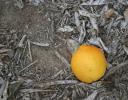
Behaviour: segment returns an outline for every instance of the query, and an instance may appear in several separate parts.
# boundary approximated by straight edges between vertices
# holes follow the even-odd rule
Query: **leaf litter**
[[[24,14],[29,17],[29,21],[22,21],[28,24],[25,31],[20,24],[15,26],[16,32],[13,27],[6,26],[6,22],[3,17],[8,6],[0,6],[3,10],[0,10],[1,15],[0,18],[0,100],[37,100],[41,99],[46,100],[121,100],[127,100],[128,85],[128,76],[127,72],[128,58],[128,7],[127,9],[128,4],[127,0],[68,0],[23,0],[5,1],[1,0],[0,3],[10,6],[15,9],[12,15],[9,16],[15,16],[16,11],[21,12],[25,11],[27,7],[31,7],[31,10],[30,10]],[[97,46],[103,50],[108,61],[109,65],[106,74],[102,79],[97,82],[90,84],[86,84],[79,81],[75,78],[70,69],[70,56],[65,56],[64,53],[65,48],[62,53],[60,49],[64,47],[69,51],[68,55],[72,55],[72,54],[77,48],[80,44],[92,44]],[[33,48],[44,49],[48,50],[51,49],[55,58],[61,63],[62,68],[56,67],[53,71],[53,68],[50,70],[47,69],[49,65],[43,63],[43,68],[38,69],[37,65],[40,63],[41,57],[36,60],[33,52]],[[38,23],[34,24],[37,29],[35,32],[38,31],[39,39],[33,40],[34,36],[31,38],[32,35],[31,30],[32,30],[30,25],[34,23],[29,23],[30,20],[36,20]],[[48,25],[44,24],[38,25],[42,17],[46,20],[45,18],[47,18],[49,22],[52,20],[50,26],[46,28],[46,30],[39,32],[40,30],[39,26],[44,27]],[[32,8],[37,9],[36,13],[34,14],[38,13],[42,16],[37,18],[33,17]],[[44,41],[41,41],[43,37],[45,31],[47,34],[45,37]],[[47,64],[49,59],[45,59]],[[41,15],[45,12],[45,16]],[[32,13],[31,16],[27,13]],[[9,20],[7,20],[7,23],[10,23]],[[28,76],[35,76],[31,78]],[[48,38],[51,41],[47,41]],[[53,62],[52,60],[49,62]]]

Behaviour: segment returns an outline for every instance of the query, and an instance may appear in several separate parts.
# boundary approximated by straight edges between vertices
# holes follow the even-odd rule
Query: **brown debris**
[[[125,21],[127,21],[128,23],[128,9],[125,9],[124,14]]]
[[[113,17],[115,14],[115,10],[113,9],[108,9],[105,13],[105,18],[109,19]]]

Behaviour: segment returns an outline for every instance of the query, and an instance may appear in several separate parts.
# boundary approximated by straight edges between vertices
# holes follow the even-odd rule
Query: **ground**
[[[75,27],[75,23],[73,18],[75,10],[77,10],[81,0],[76,1],[70,0],[65,0],[66,3],[62,2],[58,0],[49,1],[45,1],[36,6],[26,0],[21,0],[24,4],[23,8],[18,7],[16,4],[16,0],[1,0],[0,3],[0,50],[1,60],[0,75],[3,80],[5,80],[6,84],[8,83],[7,89],[8,91],[8,95],[4,97],[8,97],[9,100],[121,100],[127,100],[128,96],[127,95],[128,91],[127,86],[128,81],[127,76],[128,76],[126,67],[128,64],[127,60],[128,58],[127,54],[128,50],[123,48],[128,46],[127,38],[128,35],[127,26],[124,28],[118,26],[124,19],[116,23],[115,18],[116,14],[113,19],[105,20],[105,24],[102,20],[101,22],[102,17],[98,20],[100,33],[99,31],[98,35],[102,40],[105,44],[108,49],[108,51],[104,49],[103,45],[101,46],[103,49],[106,57],[109,64],[108,72],[105,77],[97,82],[90,84],[86,84],[81,82],[75,78],[71,71],[70,66],[71,53],[67,45],[67,39],[78,39],[79,35],[79,30]],[[69,25],[76,28],[73,32],[58,32],[58,28],[64,25]],[[123,16],[122,13],[128,7],[121,7],[114,6],[119,3],[112,4],[110,4],[110,9],[112,5],[115,10],[116,11]],[[87,43],[91,36],[90,33],[94,30],[88,30],[87,35],[81,43]],[[86,30],[90,29],[90,24],[87,18],[81,17],[80,20],[86,20]],[[25,41],[24,39],[21,48],[19,44],[25,35]],[[94,7],[96,11],[97,8],[99,12],[102,7],[98,8]],[[0,97],[4,100],[7,100],[3,97]],[[112,20],[114,20],[115,22],[112,23]],[[87,10],[89,9],[87,6]]]

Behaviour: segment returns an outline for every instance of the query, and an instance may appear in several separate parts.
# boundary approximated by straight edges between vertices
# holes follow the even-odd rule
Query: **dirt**
[[[60,70],[64,70],[65,68],[65,66],[55,54],[55,49],[59,51],[64,56],[69,59],[69,52],[68,52],[64,42],[56,37],[53,37],[51,29],[52,20],[48,17],[50,16],[49,14],[50,12],[45,10],[42,6],[36,7],[31,5],[27,5],[22,9],[20,9],[13,4],[16,4],[12,1],[8,0],[4,1],[0,1],[0,8],[1,6],[0,13],[0,27],[5,28],[6,28],[10,31],[17,33],[18,38],[21,39],[23,35],[27,34],[27,37],[30,41],[42,43],[48,43],[51,45],[47,47],[42,47],[34,45],[31,45],[32,58],[33,62],[34,60],[38,60],[38,63],[37,63],[30,68],[24,71],[25,72],[21,75],[27,79],[31,79],[35,81],[42,82],[47,81],[53,76]],[[52,46],[56,44],[56,48]],[[23,68],[19,68],[20,71]]]
[[[59,43],[62,48],[58,50],[66,57],[68,54],[69,56],[68,52],[64,52],[66,51],[66,47],[65,47],[63,42],[59,40],[55,37],[52,37],[51,28],[51,24],[52,22],[50,18],[48,18],[49,16],[49,12],[44,10],[43,11],[39,11],[43,9],[44,8],[39,7],[35,7],[31,5],[28,5],[23,8],[24,9],[18,9],[20,8],[16,7],[12,1],[7,0],[6,2],[2,1],[4,2],[1,1],[0,20],[0,26],[3,27],[9,28],[9,30],[12,30],[16,32],[20,37],[26,34],[28,39],[31,41],[43,43],[50,43],[50,46],[48,47],[39,47],[35,45],[32,45],[31,49],[32,51],[32,56],[33,60],[38,60],[38,64],[34,65],[33,68],[33,73],[39,73],[35,75],[44,79],[36,79],[39,81],[44,80],[48,80],[49,77],[55,74],[59,70],[64,69],[65,66],[62,63],[56,56],[54,52],[55,52],[54,47],[53,49],[52,44],[55,39]],[[30,76],[29,74],[27,75],[32,77],[30,73]],[[37,77],[36,76],[32,76],[35,77]],[[30,68],[29,70],[31,70]],[[49,31],[51,32],[48,32]]]

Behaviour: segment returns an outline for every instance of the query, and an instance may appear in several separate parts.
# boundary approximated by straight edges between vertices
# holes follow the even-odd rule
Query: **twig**
[[[27,36],[28,35],[23,35],[23,36],[18,45],[18,47],[23,47],[24,44],[23,43],[25,39]]]
[[[67,85],[71,84],[69,85],[74,84],[76,84],[80,81],[72,80],[59,80],[55,81],[48,82],[36,84],[33,86],[44,88],[42,87],[47,87],[55,85]]]
[[[99,30],[96,18],[94,17],[89,17],[91,23],[93,27],[97,32],[98,34]]]
[[[0,49],[0,55],[1,53],[5,53],[12,50],[10,49]]]
[[[112,67],[107,73],[103,79],[104,79],[113,74],[118,70],[124,66],[128,64],[128,60],[126,60],[126,61],[120,64],[115,67]]]
[[[38,92],[55,92],[59,90],[48,90],[38,89],[34,89],[30,88],[32,89],[22,89],[19,91],[25,93],[25,92],[29,93]]]
[[[80,5],[85,6],[99,6],[106,5],[114,3],[115,2],[109,2],[105,3],[104,1],[106,0],[99,0],[97,1],[98,0],[91,2],[84,2]]]
[[[24,46],[23,48],[17,48],[16,54],[17,53],[18,57],[17,60],[18,58],[17,62],[18,64],[20,60],[24,57],[27,46],[27,41],[25,41]]]
[[[51,97],[50,99],[53,100],[57,95],[57,93],[54,93]]]
[[[44,43],[34,42],[30,41],[31,43],[38,46],[45,47],[49,46],[49,43]]]
[[[5,47],[5,45],[1,44],[0,43],[0,48]]]
[[[101,39],[102,38],[98,37],[94,36],[95,37],[90,38],[90,40],[88,40],[89,44],[93,44],[98,46],[102,48],[103,48],[103,51],[104,49],[107,53],[111,53],[110,52],[107,47],[106,47],[104,43]]]
[[[82,100],[94,100],[96,97],[98,93],[98,91],[96,90],[86,98]]]
[[[7,100],[8,96],[8,87],[9,83],[8,80],[5,84],[5,88],[3,94],[3,98],[0,100]]]
[[[107,32],[108,34],[106,35],[110,35],[110,31],[114,22],[114,18],[112,18],[111,22],[110,22],[108,27],[107,25]]]
[[[80,32],[79,39],[79,43],[82,43],[86,35],[85,25],[85,21],[83,19],[82,24],[82,26],[80,26]]]
[[[68,61],[61,55],[60,55],[58,51],[55,51],[55,55],[64,63],[67,68],[70,68],[70,65]]]
[[[0,31],[3,31],[8,30],[6,27],[0,27]]]
[[[40,97],[38,92],[36,92],[35,95],[36,99],[35,97],[35,100],[40,100]]]
[[[30,40],[27,40],[28,45],[28,49],[30,61],[32,61],[32,57],[31,48]]]
[[[17,48],[14,58],[16,59],[16,63],[20,63],[19,62],[22,64],[22,60],[20,59],[24,59],[25,52],[27,47],[27,42],[25,40],[25,43],[24,48],[20,49],[22,48]],[[22,66],[23,65],[21,65],[21,66]]]
[[[7,89],[8,91],[8,86],[9,82],[7,80],[6,82],[4,81],[1,87],[0,92],[0,100],[7,100],[8,96]],[[2,97],[2,98],[1,99],[1,97]]]
[[[81,83],[76,84],[83,87],[87,87],[87,88],[95,90],[96,88],[96,87],[90,84],[86,84],[81,82]]]
[[[54,35],[55,31],[54,25],[55,27],[54,22],[52,17],[51,27],[50,31],[51,29],[51,38],[50,38],[53,43],[53,41],[55,33]],[[53,14],[52,15],[53,17]]]
[[[57,31],[60,32],[72,32],[74,29],[70,26],[64,25],[66,26],[60,27],[59,27]]]
[[[99,17],[101,16],[97,14],[93,14],[89,12],[86,10],[79,10],[79,14],[82,16],[91,17]]]
[[[60,40],[64,42],[66,42],[66,39],[61,38],[59,35],[55,34],[55,38],[56,37]]]
[[[127,48],[124,44],[123,48],[127,55],[128,55],[128,46]]]
[[[27,66],[25,67],[20,71],[18,72],[21,73],[22,72],[33,65],[39,61],[37,60],[35,60],[35,61],[31,63]]]
[[[80,23],[79,16],[78,12],[75,12],[74,17],[75,15],[75,23],[79,32],[80,32],[79,39],[79,43],[82,43],[84,39],[86,34],[85,27],[85,21],[83,19],[82,24],[82,26],[80,26]]]
[[[57,95],[57,100],[61,100],[62,98],[65,94],[66,92],[67,94],[67,89],[66,87],[58,97]]]
[[[3,92],[5,88],[5,83],[6,83],[0,76],[0,87],[1,85],[0,90],[0,98],[3,94]]]
[[[79,10],[79,14],[82,16],[85,16],[89,18],[92,25],[94,29],[98,32],[99,32],[98,26],[97,22],[96,17],[100,17],[100,15],[94,14],[91,13],[86,10]]]
[[[80,28],[80,23],[79,16],[78,12],[75,12],[74,17],[75,15],[75,23],[78,29],[78,31],[80,31],[79,26]]]
[[[103,49],[108,53],[110,53],[110,52],[107,47],[106,47],[104,43],[101,39],[101,38],[98,37],[97,39],[98,39]]]
[[[68,39],[67,42],[67,47],[71,54],[73,54],[73,52],[75,52],[79,46],[79,43],[73,39]]]
[[[63,70],[58,71],[55,75],[54,75],[50,78],[53,79],[55,78],[62,73],[63,73]]]
[[[24,57],[26,50],[27,46],[27,42],[25,42],[25,45],[21,54],[21,57]]]

